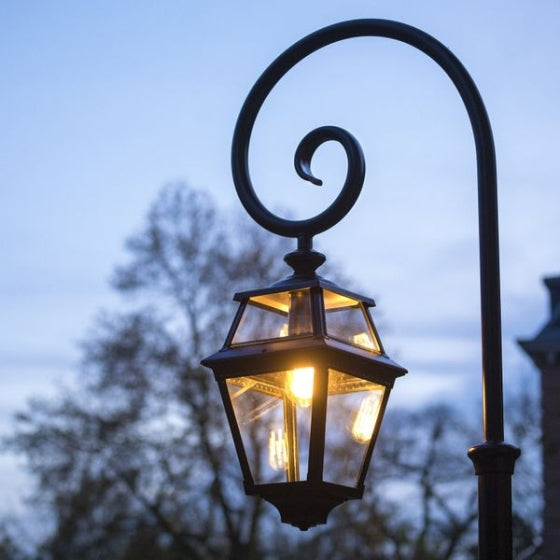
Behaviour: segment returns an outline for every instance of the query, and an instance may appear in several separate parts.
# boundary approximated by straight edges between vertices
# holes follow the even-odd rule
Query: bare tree
[[[128,262],[117,268],[112,284],[124,297],[121,311],[101,314],[84,343],[79,387],[51,401],[36,399],[17,416],[17,430],[8,442],[9,448],[23,454],[36,481],[35,506],[49,513],[52,529],[31,556],[23,553],[0,526],[0,559],[121,560],[231,559],[368,558],[413,560],[473,558],[476,482],[463,450],[477,438],[465,435],[465,422],[447,407],[434,407],[420,412],[394,411],[385,420],[363,501],[344,504],[332,512],[328,523],[305,534],[280,524],[277,513],[268,503],[243,495],[241,475],[215,382],[210,372],[198,366],[201,358],[221,346],[233,315],[232,292],[267,285],[290,273],[281,263],[280,256],[293,248],[282,239],[268,234],[250,223],[226,218],[205,195],[178,184],[165,187],[150,210],[144,228],[127,242]]]
[[[245,232],[247,242],[235,245],[227,234],[228,225],[206,196],[178,184],[165,188],[150,211],[145,228],[127,242],[131,261],[117,269],[113,285],[133,302],[133,309],[117,314],[103,314],[83,347],[82,390],[62,396],[57,402],[34,401],[26,412],[18,414],[18,431],[11,444],[25,454],[38,483],[38,498],[54,515],[54,532],[42,546],[41,557],[63,558],[258,558],[259,552],[257,533],[262,508],[258,501],[242,499],[240,475],[211,375],[198,365],[201,357],[222,342],[232,315],[231,296],[235,288],[266,284],[286,274],[278,266],[282,243],[264,235],[254,226]]]

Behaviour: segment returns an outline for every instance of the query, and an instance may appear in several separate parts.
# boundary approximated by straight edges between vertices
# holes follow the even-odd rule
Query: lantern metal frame
[[[248,167],[249,141],[259,110],[276,83],[296,64],[319,49],[342,40],[359,37],[381,37],[396,40],[416,48],[436,62],[453,82],[465,106],[473,131],[477,160],[481,313],[483,443],[472,447],[468,452],[478,478],[479,510],[479,556],[480,560],[511,559],[512,552],[511,478],[520,450],[504,442],[502,363],[496,161],[492,131],[484,103],[472,78],[457,57],[446,47],[430,35],[416,28],[394,21],[378,19],[360,19],[328,26],[305,37],[290,47],[269,65],[252,88],[239,114],[232,143],[232,173],[238,195],[245,209],[256,222],[273,233],[298,239],[297,259],[314,264],[322,258],[312,251],[312,237],[336,224],[351,209],[360,193],[365,171],[363,155],[356,139],[345,130],[331,126],[321,127],[310,132],[299,145],[295,157],[296,171],[300,177],[315,184],[322,184],[311,172],[310,163],[316,149],[324,142],[337,141],[347,153],[348,167],[345,183],[336,200],[323,213],[305,220],[287,220],[274,215],[262,205],[253,188]]]
[[[234,297],[240,304],[223,348],[201,362],[213,370],[218,383],[243,475],[245,492],[250,495],[259,495],[277,508],[283,521],[304,530],[315,525],[325,523],[331,510],[346,500],[362,498],[367,472],[389,396],[396,378],[405,374],[406,370],[390,359],[385,353],[369,311],[376,304],[373,300],[340,287],[312,272],[302,272],[304,258],[297,258],[296,274],[268,288],[238,293]],[[228,380],[243,377],[257,379],[259,375],[295,370],[303,365],[314,367],[315,383],[311,407],[308,468],[307,473],[299,480],[270,483],[258,483],[254,477],[227,385]],[[365,380],[384,387],[376,421],[353,486],[326,481],[324,475],[324,457],[328,441],[326,436],[328,399],[327,390],[328,378],[336,371],[360,380]],[[302,291],[309,290],[311,331],[307,334],[235,343],[235,337],[247,307],[252,298]],[[323,295],[325,290],[357,302],[375,341],[375,349],[366,349],[338,339],[328,331]]]

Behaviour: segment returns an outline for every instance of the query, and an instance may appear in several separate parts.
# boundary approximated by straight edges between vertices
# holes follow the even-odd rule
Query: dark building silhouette
[[[543,560],[560,560],[560,276],[545,278],[544,282],[550,293],[550,317],[548,321],[535,337],[529,340],[519,340],[519,344],[530,357],[540,371],[542,396],[543,471],[544,495]]]

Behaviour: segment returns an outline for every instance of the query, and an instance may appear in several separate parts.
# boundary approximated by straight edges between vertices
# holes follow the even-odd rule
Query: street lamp
[[[321,127],[310,132],[296,149],[295,168],[301,179],[322,184],[311,172],[310,163],[316,149],[326,141],[336,141],[343,146],[349,161],[345,183],[336,200],[321,214],[305,220],[289,220],[277,217],[264,207],[254,191],[248,168],[249,142],[257,114],[273,87],[299,61],[329,44],[355,37],[373,36],[399,40],[427,54],[446,72],[463,100],[473,130],[477,159],[482,341],[483,442],[468,451],[478,477],[479,499],[479,558],[483,560],[506,560],[512,557],[511,476],[520,450],[504,442],[498,232],[495,152],[490,124],[481,96],[468,72],[454,55],[436,39],[413,27],[387,20],[368,19],[350,21],[326,27],[298,41],[272,62],[253,86],[238,116],[232,147],[232,171],[237,193],[248,214],[260,225],[275,234],[298,239],[298,249],[285,257],[295,274],[271,287],[235,295],[241,304],[223,349],[202,362],[213,369],[220,388],[248,492],[260,495],[278,507],[283,520],[304,528],[324,522],[331,508],[348,499],[361,497],[365,476],[390,389],[396,378],[407,372],[386,356],[368,311],[373,302],[323,279],[314,272],[324,262],[324,256],[312,250],[312,237],[332,227],[348,213],[360,194],[365,172],[364,156],[356,139],[345,130],[332,126]]]

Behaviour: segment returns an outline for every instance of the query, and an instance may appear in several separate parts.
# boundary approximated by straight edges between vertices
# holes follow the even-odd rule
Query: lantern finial
[[[325,255],[312,249],[312,237],[307,235],[298,237],[298,245],[296,250],[285,255],[284,260],[294,271],[294,276],[299,277],[314,277],[316,271],[326,260]]]

